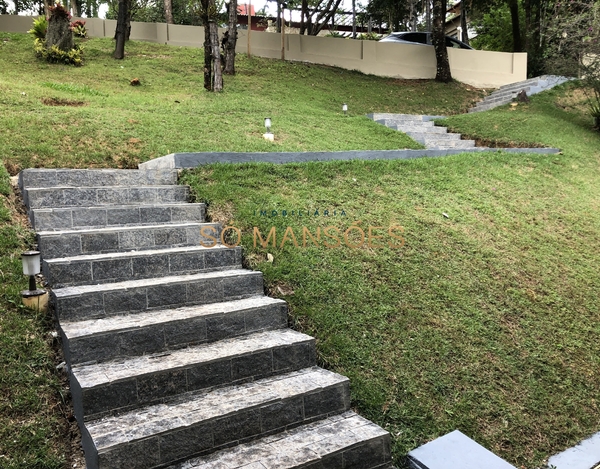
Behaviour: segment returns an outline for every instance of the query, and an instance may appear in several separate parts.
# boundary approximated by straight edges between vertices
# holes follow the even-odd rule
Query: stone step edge
[[[242,268],[242,247],[230,247],[219,244],[212,247],[207,247],[192,245],[161,249],[156,249],[137,251],[122,251],[99,254],[91,254],[59,258],[43,259],[42,264],[42,272],[49,285],[55,288],[103,283],[114,283],[126,280],[192,274],[204,272]]]
[[[157,224],[134,226],[122,226],[118,225],[113,227],[96,228],[80,230],[41,231],[37,232],[37,236],[46,237],[58,237],[62,235],[73,235],[111,233],[125,231],[147,230],[154,229],[171,229],[192,227],[199,226],[217,226],[219,223],[209,222],[178,222],[180,223],[164,224]]]
[[[302,370],[239,385],[186,395],[168,403],[159,404],[86,423],[82,429],[82,437],[88,469],[129,467],[128,469],[148,469],[174,463],[210,451],[214,451],[234,442],[250,441],[264,435],[325,418],[349,410],[349,380],[341,375],[316,367]],[[140,457],[131,466],[121,464],[121,457],[130,462],[132,454]],[[161,447],[172,452],[167,457],[160,453]],[[174,454],[172,445],[176,445],[180,455]]]
[[[222,340],[156,354],[146,355],[94,364],[80,364],[71,368],[71,390],[77,418],[85,420],[95,419],[103,415],[126,411],[166,400],[185,393],[250,381],[314,366],[316,361],[315,338],[286,328],[256,332]]]
[[[287,328],[287,302],[264,296],[226,302],[172,309],[156,310],[106,318],[98,320],[86,320],[75,322],[62,321],[59,325],[66,361],[70,366],[92,361],[100,362],[138,355],[142,353],[154,353],[177,349],[202,343],[207,343],[260,331]],[[142,346],[135,342],[144,342]]]
[[[380,427],[351,411],[336,415],[283,432],[272,435],[229,449],[221,450],[208,456],[191,459],[179,464],[167,467],[167,469],[207,469],[224,464],[230,469],[273,467],[283,469],[297,467],[296,464],[303,464],[326,463],[329,458],[334,467],[342,467],[346,463],[352,467],[371,468],[391,468],[390,441],[390,434]],[[285,456],[281,455],[281,448],[286,448]],[[369,445],[369,448],[361,448],[361,443]],[[327,468],[328,464],[320,467]]]
[[[170,184],[177,184],[177,170],[173,169],[160,169],[154,170],[132,169],[80,169],[58,168],[54,169],[48,168],[28,168],[21,171],[18,176],[18,184],[20,189],[31,187],[47,187],[45,186],[25,186],[25,179],[54,180],[53,186],[57,184],[59,176],[77,174],[86,175],[92,174],[99,177],[104,176],[111,176],[116,175],[123,176],[124,179],[131,175],[155,176],[159,178],[164,178],[171,181]]]

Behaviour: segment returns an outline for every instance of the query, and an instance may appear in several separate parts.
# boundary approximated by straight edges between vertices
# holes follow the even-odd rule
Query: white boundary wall
[[[289,60],[329,65],[379,76],[408,79],[431,79],[435,77],[436,64],[433,46],[385,43],[337,38],[318,37],[287,34],[284,39],[285,45],[285,58]],[[506,53],[457,49],[448,49],[452,74],[455,79],[479,88],[493,88],[527,79],[527,53]],[[202,47],[204,40],[204,27],[132,22],[131,39],[180,46]],[[281,35],[276,33],[252,31],[250,49],[252,55],[269,58],[281,58]],[[0,32],[25,32],[31,28],[33,17],[9,15],[0,15]],[[117,21],[94,18],[86,18],[86,24],[90,37],[113,37]],[[237,53],[247,53],[247,30],[238,30]]]

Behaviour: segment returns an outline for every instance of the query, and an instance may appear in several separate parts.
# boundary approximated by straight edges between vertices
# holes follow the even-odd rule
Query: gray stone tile
[[[262,428],[262,432],[267,432],[300,422],[304,419],[303,401],[302,396],[292,398],[281,401],[260,408]]]
[[[118,356],[120,347],[120,337],[116,334],[104,334],[100,335],[85,336],[68,340],[68,346],[72,364],[82,363],[90,361],[97,361],[99,362],[108,360],[114,357]]]
[[[213,424],[214,444],[218,446],[229,442],[256,435],[260,433],[260,410],[255,409],[238,412],[238,413],[216,420]]]
[[[106,315],[112,315],[120,313],[140,311],[147,309],[147,302],[146,289],[136,289],[111,291],[103,293],[104,301],[104,310]]]
[[[154,437],[136,441],[121,445],[115,448],[110,448],[110,451],[100,452],[98,456],[99,467],[110,469],[147,469],[158,465],[160,461],[158,437]]]
[[[154,230],[155,245],[159,246],[182,245],[187,243],[187,238],[185,230],[181,228],[167,228],[158,228]]]
[[[236,265],[236,251],[233,249],[219,249],[217,250],[207,250],[205,254],[205,264],[206,268],[217,268]]]
[[[158,201],[157,194],[160,189],[158,189],[151,187],[131,187],[128,192],[129,198],[129,203],[150,204],[156,203]]]
[[[171,223],[171,207],[152,206],[154,207],[140,207],[140,219],[141,223],[157,223]]]
[[[244,275],[229,277],[223,279],[223,294],[224,298],[233,298],[246,296],[263,293],[262,274],[259,273],[251,275]]]
[[[103,299],[101,294],[96,294],[94,295],[85,295],[61,298],[57,302],[56,311],[59,319],[65,320],[86,319],[97,317],[101,317],[105,316]]]
[[[191,318],[184,321],[178,321],[170,323],[164,325],[164,329],[165,339],[167,346],[174,346],[188,344],[193,344],[205,342],[207,338],[206,319],[202,317],[200,318]]]
[[[62,190],[58,189],[38,189],[36,190],[30,189],[26,191],[26,200],[30,209],[38,208],[57,207],[61,207],[65,206],[65,198]]]
[[[148,326],[131,330],[118,334],[121,338],[120,345],[120,356],[134,356],[154,353],[162,351],[166,349],[163,328],[160,324],[152,327]]]
[[[261,308],[249,310],[245,314],[246,330],[249,332],[268,329],[282,328],[287,326],[287,305],[275,304],[277,305],[269,305]]]
[[[128,204],[128,193],[127,188],[117,187],[108,187],[104,188],[98,189],[97,190],[98,205],[111,205]]]
[[[306,418],[313,417],[334,412],[341,412],[349,409],[348,395],[347,386],[338,385],[336,386],[324,389],[322,391],[310,394],[304,396],[304,404]]]
[[[183,204],[176,206],[170,206],[171,214],[171,221],[174,222],[203,222],[205,218],[205,208],[203,204]]]
[[[83,188],[67,188],[63,189],[64,199],[64,206],[94,206],[98,205],[98,199],[96,189],[92,188]]]
[[[110,226],[122,225],[135,224],[139,224],[141,221],[139,207],[106,207],[107,217],[107,225]]]
[[[181,305],[186,304],[186,284],[168,284],[166,285],[158,285],[148,288],[148,308],[152,308],[170,306]]]
[[[223,297],[223,284],[221,279],[215,278],[216,279],[211,279],[187,283],[187,304],[207,304],[222,301]]]
[[[155,401],[162,398],[185,392],[187,389],[186,378],[186,374],[185,370],[173,370],[164,372],[152,374],[148,376],[138,377],[137,382],[139,403],[145,403]]]
[[[154,239],[154,234],[152,230],[148,229],[137,229],[135,230],[126,230],[119,232],[119,245],[120,249],[127,250],[131,249],[132,250],[143,248],[147,248],[155,246]]]
[[[382,464],[386,462],[385,457],[385,452],[383,446],[383,441],[380,439],[375,439],[353,448],[344,451],[344,469],[363,469],[366,467],[373,467],[378,464]]]
[[[136,404],[138,399],[137,394],[136,384],[134,380],[128,380],[130,381],[114,382],[108,385],[100,386],[89,389],[83,391],[83,408],[85,416],[90,416],[108,411],[109,410],[132,406]]]
[[[174,274],[179,273],[195,272],[205,269],[205,263],[204,259],[205,255],[204,251],[189,251],[191,252],[175,253],[170,255],[170,272]]]
[[[136,257],[131,258],[132,266],[132,271],[133,273],[132,278],[140,278],[161,277],[169,274],[169,256],[165,254],[164,255],[154,254],[150,256]]]
[[[132,273],[131,259],[125,258],[117,258],[119,259],[96,260],[92,262],[93,280],[98,281],[114,279],[131,279]]]
[[[70,229],[72,226],[71,212],[63,210],[48,210],[38,209],[32,211],[32,225],[35,230],[40,231],[45,231],[65,229]]]
[[[82,233],[81,235],[82,253],[97,253],[115,251],[119,249],[119,244],[118,233]]]
[[[232,376],[234,380],[251,377],[265,377],[273,373],[273,358],[271,349],[270,350],[260,352],[233,358],[232,361]]]
[[[220,360],[213,362],[200,364],[191,367],[187,369],[187,374],[188,390],[197,390],[228,383],[232,381],[231,364],[230,360]]]
[[[83,283],[92,283],[92,270],[90,262],[58,263],[48,262],[45,270],[48,282],[55,288],[67,285],[71,285]]]
[[[181,430],[168,433],[159,437],[160,453],[160,460],[162,464],[184,459],[213,447],[213,439],[210,425],[195,425]]]
[[[81,239],[79,234],[62,234],[60,235],[38,235],[38,245],[44,259],[48,259],[61,257],[74,256],[78,255],[82,253]]]
[[[293,344],[289,346],[279,347],[274,349],[273,352],[274,370],[280,372],[296,370],[312,366],[316,364],[316,355],[314,341],[310,343]]]
[[[245,333],[245,327],[244,312],[236,313],[211,317],[206,319],[207,335],[208,340],[213,341],[219,340],[224,338],[236,336]]]
[[[72,215],[73,221],[72,223],[73,227],[78,228],[82,227],[105,226],[106,224],[106,210],[103,208],[86,208],[72,208]]]

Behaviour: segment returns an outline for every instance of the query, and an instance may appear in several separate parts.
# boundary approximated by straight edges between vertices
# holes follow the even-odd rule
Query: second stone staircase
[[[37,238],[68,367],[76,418],[80,426],[87,467],[125,469],[175,468],[180,469],[356,468],[391,469],[390,438],[386,431],[350,411],[349,381],[345,377],[317,367],[314,338],[287,328],[287,305],[282,301],[264,296],[262,273],[242,269],[240,248],[206,247],[211,239],[201,235],[202,227],[218,236],[220,226],[205,222],[205,205],[188,203],[189,188],[178,185],[175,170],[58,170],[28,169],[20,173],[19,182]]]

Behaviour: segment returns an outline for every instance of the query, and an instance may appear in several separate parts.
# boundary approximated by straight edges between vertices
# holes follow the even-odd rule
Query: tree
[[[128,0],[119,0],[117,23],[115,34],[115,50],[113,56],[116,59],[124,59],[124,50],[125,42],[127,38],[127,32]]]
[[[436,61],[436,75],[435,80],[440,82],[447,83],[451,82],[452,78],[446,45],[445,34],[445,21],[447,9],[447,0],[433,0],[433,17],[432,42],[435,49]]]
[[[54,7],[49,7],[49,13],[48,26],[46,34],[46,47],[49,51],[54,45],[64,52],[68,52],[72,50],[74,46],[73,38],[73,34],[71,30],[70,23],[71,15],[63,6],[57,3]]]
[[[223,90],[223,85],[218,34],[218,11],[216,7],[215,0],[201,0],[200,5],[200,13],[205,32],[204,53],[204,88],[209,91],[214,91],[219,92]]]
[[[235,51],[237,40],[237,0],[232,0],[227,4],[228,16],[228,28],[224,35],[222,43],[225,61],[224,70],[224,74],[235,75]]]
[[[331,20],[335,14],[342,0],[316,0],[315,4],[311,7],[308,0],[301,0],[301,15],[300,34],[306,34],[316,36]]]
[[[164,0],[164,10],[165,22],[168,24],[174,24],[173,11],[172,0]]]

